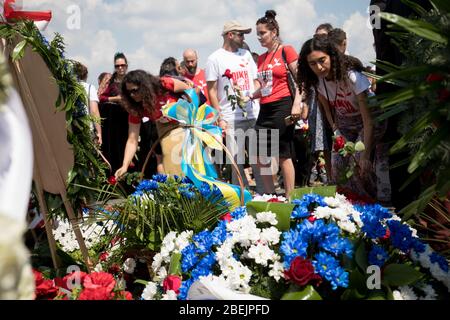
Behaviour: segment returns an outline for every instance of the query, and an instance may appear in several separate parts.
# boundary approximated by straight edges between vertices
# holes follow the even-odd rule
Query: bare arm
[[[296,118],[300,118],[300,117],[302,113],[302,99],[298,88],[296,84],[295,95],[291,112],[292,115],[296,116]],[[297,73],[297,61],[294,61],[288,65],[289,69],[293,76]]]
[[[192,88],[188,84],[182,81],[177,79],[173,79],[174,85],[174,92],[184,92],[186,90]]]
[[[218,122],[223,131],[225,132],[227,127],[227,123],[225,120],[221,119],[221,111],[217,93],[218,92],[217,87],[217,81],[207,81],[208,97],[209,95],[210,104],[216,109],[219,114],[219,118]]]
[[[125,149],[123,162],[122,167],[117,170],[115,174],[116,179],[120,178],[124,174],[126,173],[131,162],[137,150],[138,144],[138,140],[140,129],[141,124],[135,124],[129,123],[128,137]]]
[[[97,101],[93,101],[91,100],[89,104],[90,113],[91,115],[95,120],[95,124],[94,124],[99,145],[102,145],[102,131],[100,122],[100,120],[101,122],[99,109]]]

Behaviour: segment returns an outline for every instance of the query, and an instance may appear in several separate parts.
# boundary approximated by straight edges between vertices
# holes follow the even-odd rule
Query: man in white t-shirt
[[[250,52],[242,48],[245,34],[249,34],[252,29],[242,26],[238,21],[230,21],[225,23],[222,34],[223,40],[223,46],[211,54],[208,58],[205,71],[210,103],[219,113],[218,124],[226,135],[227,146],[233,154],[245,184],[249,185],[244,173],[245,153],[245,136],[250,138],[249,158],[254,174],[258,171],[256,167],[256,134],[254,128],[259,111],[259,102],[248,99],[242,99],[247,102],[243,108],[239,107],[230,96],[237,96],[246,97],[260,86],[257,80],[257,67]],[[232,184],[238,184],[238,179],[236,173],[232,171]],[[258,191],[258,186],[262,186],[259,177],[255,174],[256,186]]]

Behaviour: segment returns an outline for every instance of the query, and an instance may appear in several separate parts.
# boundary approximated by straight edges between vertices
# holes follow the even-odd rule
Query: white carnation
[[[261,212],[257,213],[257,221],[260,223],[270,223],[270,224],[275,226],[278,222],[276,218],[276,214],[275,214],[272,212]]]
[[[162,295],[162,299],[160,300],[177,300],[177,296],[176,292],[172,290],[168,290],[165,294]]]
[[[153,300],[155,295],[157,292],[157,284],[153,282],[149,282],[144,289],[142,295],[141,294],[142,299],[147,300]]]
[[[133,274],[136,266],[136,261],[132,258],[127,258],[124,263],[123,265],[123,269],[125,273],[132,274]]]
[[[264,243],[275,245],[279,243],[280,239],[281,233],[278,229],[274,227],[269,227],[271,228],[266,228],[261,231],[260,236],[260,241]]]

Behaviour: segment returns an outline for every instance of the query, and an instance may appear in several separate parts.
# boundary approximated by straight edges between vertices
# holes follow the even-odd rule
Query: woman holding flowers
[[[262,86],[251,95],[251,99],[260,98],[260,112],[256,124],[259,148],[264,144],[267,148],[267,155],[273,147],[272,144],[278,143],[279,149],[279,161],[283,176],[286,194],[288,197],[295,184],[295,171],[292,159],[293,155],[293,139],[295,122],[300,119],[302,110],[301,101],[297,88],[293,98],[291,94],[288,83],[288,72],[286,65],[294,75],[296,72],[298,54],[292,46],[283,45],[280,36],[279,25],[275,18],[276,12],[269,9],[264,16],[256,22],[258,40],[263,47],[267,48],[267,52],[258,57],[258,80]],[[274,193],[274,187],[272,175],[263,174],[264,188],[266,193]],[[271,141],[272,134],[261,134],[268,131],[279,130],[279,141]],[[264,167],[261,154],[259,153],[258,163],[259,169]],[[288,123],[284,120],[289,117],[293,119]]]
[[[387,203],[390,199],[390,188],[386,188],[386,181],[382,189],[382,181],[375,181],[376,177],[374,166],[374,161],[386,160],[381,157],[380,153],[375,152],[377,142],[381,139],[385,131],[385,122],[374,122],[374,113],[368,108],[368,98],[370,83],[366,76],[362,74],[363,66],[354,58],[343,54],[336,49],[326,36],[319,35],[309,40],[303,45],[298,62],[298,81],[301,86],[301,90],[309,94],[306,88],[315,87],[318,92],[318,99],[324,107],[326,117],[335,135],[335,140],[340,141],[344,140],[354,142],[360,141],[364,143],[365,149],[356,156],[358,170],[348,181],[346,187],[358,194],[371,197]],[[335,146],[332,156],[332,177],[335,182],[342,185],[340,174],[345,174],[349,163],[349,158],[338,154],[339,148]]]

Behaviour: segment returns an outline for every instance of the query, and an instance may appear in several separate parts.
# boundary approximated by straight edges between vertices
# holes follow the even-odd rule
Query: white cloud
[[[112,57],[116,51],[122,51],[127,55],[131,69],[142,68],[156,74],[163,59],[169,56],[180,58],[184,49],[191,47],[199,52],[200,65],[204,66],[207,56],[222,45],[221,30],[225,21],[235,19],[252,28],[253,32],[246,36],[246,41],[252,50],[261,53],[265,51],[256,39],[255,26],[257,19],[263,15],[267,9],[275,9],[283,40],[297,49],[312,36],[317,25],[324,22],[330,22],[336,26],[341,26],[348,32],[350,52],[365,62],[372,60],[373,55],[371,31],[365,27],[365,5],[359,0],[341,2],[343,7],[353,6],[363,14],[357,12],[350,16],[343,17],[341,13],[328,9],[320,0],[238,0],[231,2],[220,0],[113,0],[35,0],[24,0],[24,5],[32,9],[52,9],[53,17],[45,36],[52,39],[55,30],[63,35],[67,46],[67,56],[80,59],[88,65],[90,76],[88,80],[95,84],[97,75],[104,71],[112,71],[113,67]],[[81,30],[68,30],[66,23],[69,16],[66,11],[69,5],[79,4],[81,11]]]
[[[370,62],[375,60],[375,51],[373,45],[373,37],[372,30],[367,26],[367,22],[368,18],[364,16],[359,12],[355,12],[344,22],[343,29],[347,33],[348,43],[348,50],[350,54],[358,58],[362,61],[364,65],[368,65]]]

